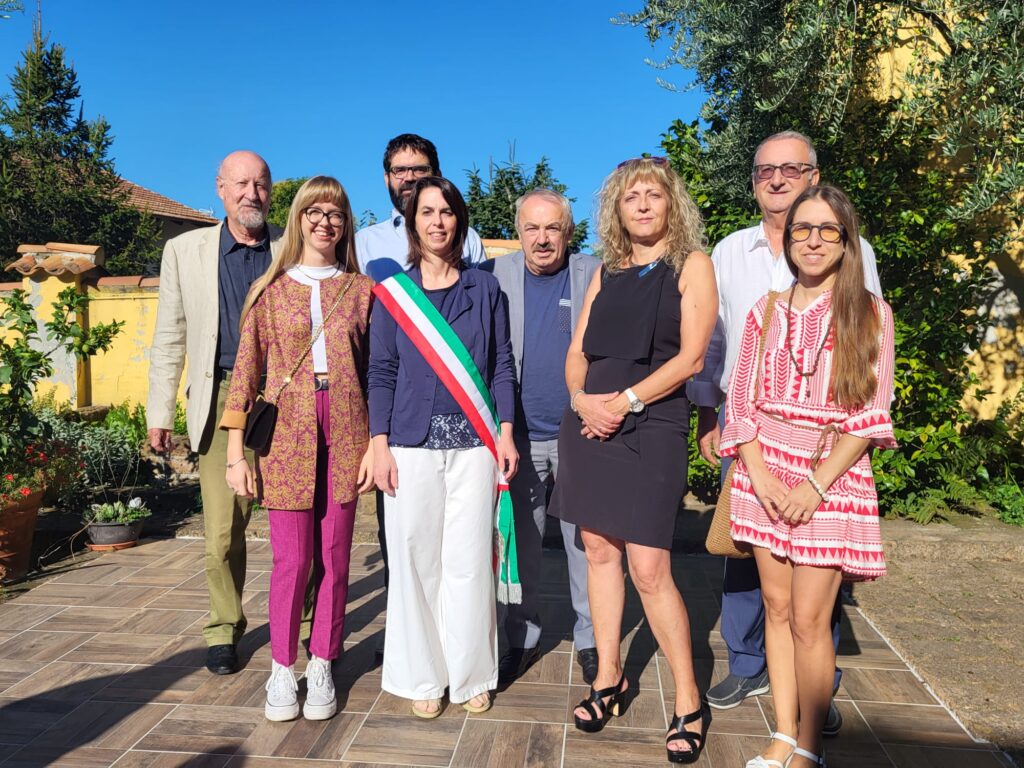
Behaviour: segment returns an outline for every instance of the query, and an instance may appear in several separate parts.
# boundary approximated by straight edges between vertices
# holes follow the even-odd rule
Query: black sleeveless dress
[[[559,466],[549,514],[611,537],[646,546],[671,549],[675,518],[686,490],[689,408],[683,385],[673,393],[637,414],[627,414],[619,431],[605,442],[582,437],[580,419],[569,409],[562,419],[558,445]],[[674,271],[662,261],[652,268],[632,267],[611,275],[603,273],[601,290],[593,302],[582,347],[590,362],[584,390],[589,393],[615,392],[633,386],[678,353],[680,346],[680,295]]]

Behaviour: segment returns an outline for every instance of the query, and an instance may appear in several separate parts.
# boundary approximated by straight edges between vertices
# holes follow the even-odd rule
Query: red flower
[[[25,497],[26,497],[31,494],[31,490],[27,487],[22,487],[20,490],[21,495]]]
[[[14,478],[13,474],[7,474],[5,475],[5,479],[9,482],[13,482]]]

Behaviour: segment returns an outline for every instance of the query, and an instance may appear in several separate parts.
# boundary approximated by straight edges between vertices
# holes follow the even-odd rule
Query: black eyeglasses
[[[795,223],[788,226],[788,230],[791,240],[795,242],[802,242],[808,240],[814,230],[818,230],[819,236],[824,243],[835,244],[846,239],[846,230],[842,225],[836,224],[829,224],[813,225],[805,223]]]
[[[641,157],[633,158],[620,162],[616,167],[616,169],[620,169],[625,166],[632,163],[637,163],[645,161],[649,161],[660,166],[666,166],[669,164],[667,158],[663,156],[643,156]]]
[[[759,181],[765,181],[771,179],[774,175],[777,168],[785,178],[796,179],[805,173],[814,170],[815,166],[805,163],[784,163],[779,165],[771,164],[758,164],[753,166],[753,177]]]
[[[433,169],[428,165],[417,165],[413,166],[393,166],[389,169],[389,173],[396,178],[406,178],[410,175],[417,179],[425,177],[431,174]]]
[[[329,224],[334,227],[341,227],[345,222],[345,218],[344,214],[338,211],[325,212],[321,209],[315,207],[311,207],[304,210],[303,212],[310,224],[317,225],[326,217]]]

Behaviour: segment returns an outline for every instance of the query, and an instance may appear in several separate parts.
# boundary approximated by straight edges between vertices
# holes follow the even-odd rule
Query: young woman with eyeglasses
[[[821,731],[832,695],[835,653],[829,624],[842,580],[873,580],[885,574],[876,495],[868,448],[896,446],[889,411],[893,390],[894,345],[892,312],[888,304],[865,289],[857,218],[846,194],[831,186],[814,186],[802,193],[791,207],[784,234],[784,253],[796,280],[788,291],[763,297],[748,315],[727,398],[726,425],[720,445],[721,456],[738,456],[729,489],[733,540],[752,544],[766,609],[765,644],[777,726],[769,747],[746,764],[750,768],[822,766]],[[766,314],[769,324],[762,340]]]
[[[372,487],[373,475],[369,443],[366,390],[367,337],[372,281],[358,273],[351,206],[342,185],[332,177],[316,176],[303,183],[292,202],[281,248],[265,274],[253,284],[243,309],[240,344],[221,427],[229,430],[226,480],[241,497],[258,496],[268,509],[273,560],[270,582],[269,611],[272,669],[267,685],[266,718],[277,721],[294,719],[300,713],[295,675],[300,616],[312,567],[315,592],[309,650],[312,655],[306,667],[307,695],[302,711],[307,720],[331,718],[337,708],[330,664],[341,652],[348,586],[349,560],[358,495]],[[243,452],[243,430],[265,372],[267,397],[276,403],[278,414],[269,449],[250,469]]]

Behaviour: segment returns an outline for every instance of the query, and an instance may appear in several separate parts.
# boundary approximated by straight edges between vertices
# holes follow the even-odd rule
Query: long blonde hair
[[[619,271],[632,255],[632,247],[628,233],[621,219],[619,204],[626,190],[639,181],[654,182],[665,191],[668,202],[668,225],[667,248],[664,259],[673,269],[676,275],[680,274],[689,253],[706,249],[704,226],[699,210],[687,192],[684,182],[664,158],[638,158],[621,163],[605,180],[599,193],[597,218],[598,222],[597,232],[600,243],[598,249],[606,270],[611,273]]]
[[[345,218],[345,230],[336,247],[336,255],[339,264],[347,272],[360,273],[355,247],[355,227],[349,198],[340,182],[331,176],[313,176],[301,186],[294,197],[288,214],[287,225],[281,239],[281,244],[267,271],[252,284],[243,307],[240,324],[243,324],[249,311],[270,284],[289,269],[300,262],[303,246],[300,217],[308,207],[321,202],[332,203],[340,208]]]
[[[843,230],[843,251],[832,290],[832,327],[834,351],[830,389],[831,395],[842,406],[850,410],[860,408],[873,397],[878,386],[874,368],[878,358],[880,319],[871,293],[865,288],[863,262],[857,216],[851,201],[839,188],[827,185],[809,187],[795,199],[789,211],[783,237],[783,246],[786,260],[794,276],[799,276],[797,267],[791,256],[792,241],[789,229],[800,205],[807,200],[821,200],[828,204]]]

